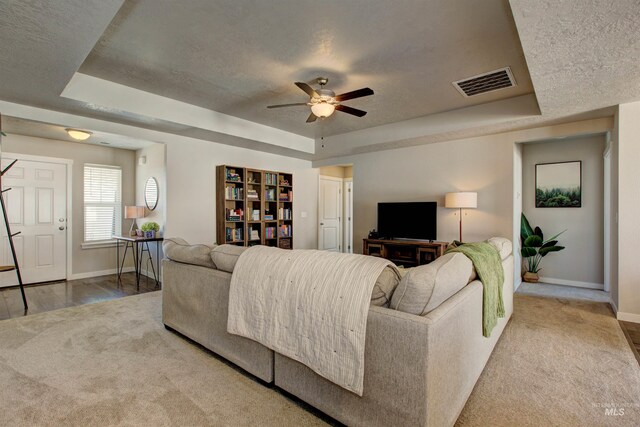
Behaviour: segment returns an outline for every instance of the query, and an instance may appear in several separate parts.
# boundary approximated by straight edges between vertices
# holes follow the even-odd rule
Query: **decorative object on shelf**
[[[145,198],[145,203],[147,207],[152,212],[157,206],[159,195],[158,183],[155,177],[149,177],[145,184],[144,196]]]
[[[134,230],[136,223],[136,219],[145,217],[145,206],[125,206],[124,211],[125,209],[125,216],[124,214],[125,219],[133,219],[129,234],[130,236],[134,236],[137,234]]]
[[[523,280],[527,282],[535,283],[539,281],[539,277],[538,273],[541,269],[539,266],[542,258],[551,252],[557,252],[566,248],[562,246],[557,246],[558,241],[555,239],[560,235],[566,231],[565,230],[546,240],[540,227],[538,225],[533,230],[523,212],[521,218],[521,254],[525,263],[525,267],[526,271],[523,276]]]
[[[563,162],[535,164],[535,180],[536,184],[535,193],[535,206],[538,208],[555,208],[570,207],[577,208],[581,207],[581,161],[570,161]]]
[[[477,192],[454,192],[450,193],[446,193],[445,198],[445,207],[448,208],[459,209],[459,241],[463,242],[462,237],[462,209],[477,208]]]
[[[146,238],[155,238],[156,234],[159,230],[160,229],[159,225],[155,222],[150,221],[152,222],[148,222],[144,223],[141,227],[141,230],[144,234],[145,239]]]

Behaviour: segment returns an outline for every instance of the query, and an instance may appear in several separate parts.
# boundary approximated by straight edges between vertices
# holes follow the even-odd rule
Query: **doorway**
[[[344,166],[320,167],[319,185],[318,242],[318,249],[338,252],[353,253],[353,174],[351,165]]]
[[[8,154],[3,155],[1,166],[3,170],[16,159],[17,163],[9,169],[2,179],[2,189],[7,191],[3,192],[11,231],[15,235],[13,239],[24,284],[64,280],[67,276],[68,247],[67,240],[69,236],[68,205],[68,192],[70,165],[68,160],[33,156]],[[4,265],[13,265],[13,260],[9,245],[5,224],[0,227],[0,262]],[[17,285],[17,277],[15,271],[0,273],[0,287]]]

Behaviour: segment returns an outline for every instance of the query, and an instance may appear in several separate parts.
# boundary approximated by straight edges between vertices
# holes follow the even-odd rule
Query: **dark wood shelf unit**
[[[427,264],[442,256],[449,243],[436,241],[432,242],[404,240],[370,239],[363,239],[363,254],[366,255],[376,256],[388,259],[396,264],[411,267]]]
[[[218,243],[225,243],[249,246],[257,244],[282,247],[288,249],[292,248],[293,228],[293,175],[289,173],[225,165],[221,165],[216,167],[216,234]],[[243,210],[242,220],[229,221],[227,215],[228,209]],[[232,231],[242,228],[242,240],[227,240],[227,228]],[[228,196],[229,187],[239,195],[242,189],[242,197],[237,199]],[[229,171],[239,176],[239,180],[227,180]],[[279,200],[281,193],[287,195],[288,200]],[[259,238],[252,238],[252,231],[257,231]],[[265,219],[265,215],[271,215],[273,219]],[[280,217],[285,214],[286,209],[287,220]],[[258,195],[250,198],[250,193]]]

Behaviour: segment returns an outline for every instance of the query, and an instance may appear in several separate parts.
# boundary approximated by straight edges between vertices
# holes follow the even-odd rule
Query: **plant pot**
[[[144,237],[147,238],[155,238],[155,233],[157,233],[153,230],[148,231],[144,232]]]
[[[539,276],[537,273],[531,272],[525,272],[523,279],[526,282],[533,283],[537,283],[539,280]]]

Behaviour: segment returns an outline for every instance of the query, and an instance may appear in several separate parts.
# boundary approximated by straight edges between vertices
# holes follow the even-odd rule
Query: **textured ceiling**
[[[640,0],[483,0],[325,1],[295,0],[250,1],[88,0],[45,1],[13,0],[0,2],[0,113],[22,118],[64,126],[93,126],[97,129],[153,140],[159,133],[177,135],[314,160],[526,128],[612,115],[612,105],[640,100]],[[119,102],[104,103],[88,98],[60,96],[78,70],[110,81],[182,101],[317,139],[315,154],[271,144],[258,137],[239,137],[226,129],[230,122],[221,120],[213,126],[188,123],[171,107],[161,115],[150,113],[150,109],[134,108],[129,92],[106,93]],[[337,113],[328,120],[311,125],[303,123],[308,113],[303,109],[265,110],[266,104],[304,101],[304,94],[291,83],[296,80],[309,81],[321,74],[330,77],[330,86],[339,93],[370,85],[376,92],[375,96],[351,101],[347,104],[370,111],[363,120]],[[519,87],[470,99],[462,98],[451,85],[452,81],[507,65],[512,67]],[[247,127],[259,135],[260,127],[247,121]],[[528,106],[509,110],[505,105]]]
[[[490,0],[462,2],[409,0],[393,2],[362,0],[341,1],[280,0],[260,2],[245,0],[179,2],[167,0],[141,0],[125,3],[80,69],[82,73],[309,137],[337,134],[534,92],[507,0]],[[349,101],[344,104],[368,111],[368,115],[361,119],[338,112],[322,123],[305,124],[309,107],[267,110],[265,105],[307,101],[308,97],[293,84],[294,80],[312,83],[320,75],[329,77],[328,87],[339,93],[367,86],[375,90],[375,96]],[[518,83],[517,87],[464,99],[450,82],[510,65]]]

